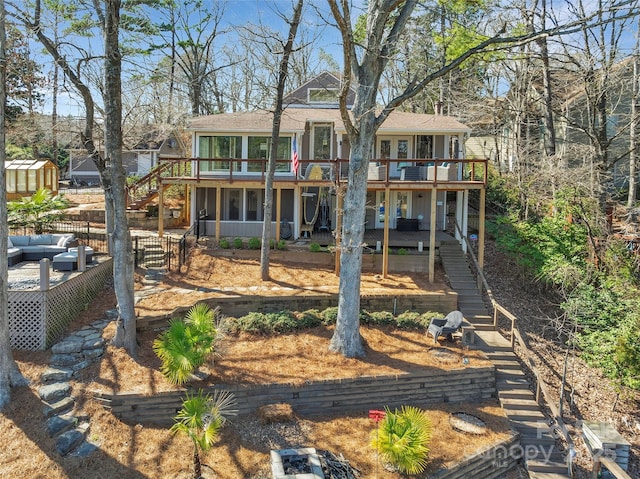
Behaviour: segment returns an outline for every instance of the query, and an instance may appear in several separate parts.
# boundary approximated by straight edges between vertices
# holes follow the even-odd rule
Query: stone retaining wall
[[[236,397],[240,415],[255,413],[260,406],[277,403],[286,403],[291,405],[296,413],[303,415],[340,415],[344,413],[409,405],[421,406],[446,402],[481,401],[495,396],[495,370],[493,366],[481,367],[469,367],[451,370],[429,369],[392,376],[378,376],[308,382],[302,385],[277,384],[248,386],[219,386],[205,390],[223,389],[232,392]],[[117,417],[131,423],[170,425],[175,414],[180,409],[186,390],[181,390],[151,395],[122,393],[114,395],[96,392],[95,397]]]
[[[519,435],[515,434],[508,439],[490,447],[477,451],[470,455],[466,456],[462,455],[460,462],[449,468],[440,470],[427,476],[430,479],[496,479],[500,477],[504,477],[505,473],[515,467],[521,457],[521,448]]]

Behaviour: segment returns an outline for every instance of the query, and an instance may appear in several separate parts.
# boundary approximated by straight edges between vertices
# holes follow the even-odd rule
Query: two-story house
[[[460,226],[457,235],[467,233],[470,191],[484,191],[486,184],[486,159],[464,160],[463,144],[471,129],[451,117],[393,111],[377,132],[367,187],[366,241],[381,242],[381,246],[418,247],[433,245],[436,231],[453,230],[452,219]],[[311,238],[320,243],[334,243],[341,207],[341,187],[347,187],[349,140],[338,106],[339,79],[332,74],[324,73],[287,95],[281,125],[274,185],[274,204],[272,217],[274,238]],[[269,110],[219,114],[194,118],[187,127],[192,136],[192,158],[171,166],[173,173],[163,173],[162,185],[181,184],[190,187],[189,219],[200,235],[223,237],[260,237],[262,233],[265,174],[270,147],[273,116]],[[294,157],[299,171],[294,172]],[[163,230],[161,214],[159,229]]]

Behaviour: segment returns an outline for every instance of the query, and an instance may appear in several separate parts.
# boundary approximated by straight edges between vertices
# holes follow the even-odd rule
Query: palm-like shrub
[[[187,395],[178,414],[174,417],[175,423],[171,428],[171,432],[185,434],[190,438],[194,446],[193,464],[194,468],[194,478],[199,479],[202,473],[200,453],[208,451],[213,445],[228,416],[237,414],[235,398],[232,394],[226,391],[215,391],[213,395],[205,394],[201,389],[197,394]]]
[[[428,445],[431,438],[431,423],[425,412],[418,408],[410,406],[403,406],[400,410],[390,411],[387,407],[385,418],[380,422],[378,430],[372,433],[371,443],[385,461],[395,466],[400,472],[408,474],[419,474],[426,468],[429,449]]]
[[[52,224],[64,217],[64,209],[68,208],[69,204],[68,200],[62,195],[53,196],[51,191],[45,188],[40,188],[29,197],[22,198],[8,203],[8,223],[11,228],[22,227],[28,227],[33,229],[36,234],[40,234],[49,229]]]
[[[211,310],[209,306],[204,303],[198,303],[189,310],[184,321],[175,319],[170,321],[169,328],[156,338],[153,344],[154,353],[162,360],[161,371],[170,382],[179,385],[183,384],[191,378],[194,371],[206,361],[215,350],[216,341],[219,337],[216,319],[219,309]]]

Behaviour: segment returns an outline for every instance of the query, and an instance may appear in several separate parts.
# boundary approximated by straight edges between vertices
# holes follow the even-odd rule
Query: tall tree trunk
[[[364,343],[359,330],[361,272],[366,208],[366,195],[368,175],[368,166],[371,155],[371,148],[375,135],[374,122],[375,118],[373,114],[368,112],[369,120],[361,131],[359,135],[354,138],[350,137],[351,151],[349,162],[348,181],[343,208],[343,221],[340,245],[340,272],[338,314],[336,328],[330,343],[329,350],[341,353],[347,357],[360,357],[365,355]]]
[[[113,203],[110,174],[101,153],[97,148],[94,141],[95,105],[91,90],[88,85],[84,83],[75,68],[71,66],[59,48],[58,44],[47,36],[40,22],[40,16],[42,0],[35,0],[33,9],[35,13],[32,21],[22,17],[25,27],[33,33],[76,89],[82,98],[85,109],[85,125],[83,130],[80,134],[82,144],[91,157],[98,171],[105,194],[105,220],[107,234],[113,230]]]
[[[634,55],[633,68],[631,111],[630,134],[629,132],[630,142],[629,165],[629,189],[627,201],[627,207],[631,208],[635,204],[637,184],[636,178],[637,174],[637,155],[638,141],[637,136],[638,114],[638,105],[640,94],[640,75],[638,61],[640,45],[640,25],[639,23]]]
[[[0,259],[0,411],[10,402],[10,393],[11,387],[28,384],[28,382],[21,374],[13,358],[11,349],[8,310],[8,260],[5,254]],[[7,251],[8,239],[5,160],[6,162],[5,110],[7,94],[6,89],[6,56],[5,5],[4,0],[0,0],[0,251]]]
[[[273,204],[273,186],[278,149],[279,137],[283,105],[284,90],[289,68],[289,60],[293,49],[293,45],[297,32],[300,21],[304,0],[298,0],[293,13],[288,36],[286,44],[285,44],[278,74],[278,84],[274,111],[270,153],[268,164],[268,169],[265,184],[265,195],[263,225],[261,249],[261,279],[266,282],[269,278],[269,250],[271,234],[271,223]]]
[[[113,249],[114,265],[114,284],[119,314],[117,322],[116,334],[113,341],[116,346],[125,348],[131,357],[137,357],[136,326],[134,303],[134,266],[132,246],[126,213],[126,176],[122,160],[122,129],[121,78],[121,55],[119,49],[119,24],[121,0],[106,0],[105,23],[104,27],[105,53],[105,143],[106,156],[109,160],[112,184],[114,211]]]

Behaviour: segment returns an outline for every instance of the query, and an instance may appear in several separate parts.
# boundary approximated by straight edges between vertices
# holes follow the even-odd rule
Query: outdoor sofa
[[[38,261],[44,258],[52,259],[57,254],[67,252],[70,247],[77,246],[78,242],[73,234],[40,234],[38,235],[14,236],[8,236],[8,265],[12,266],[22,261]]]

